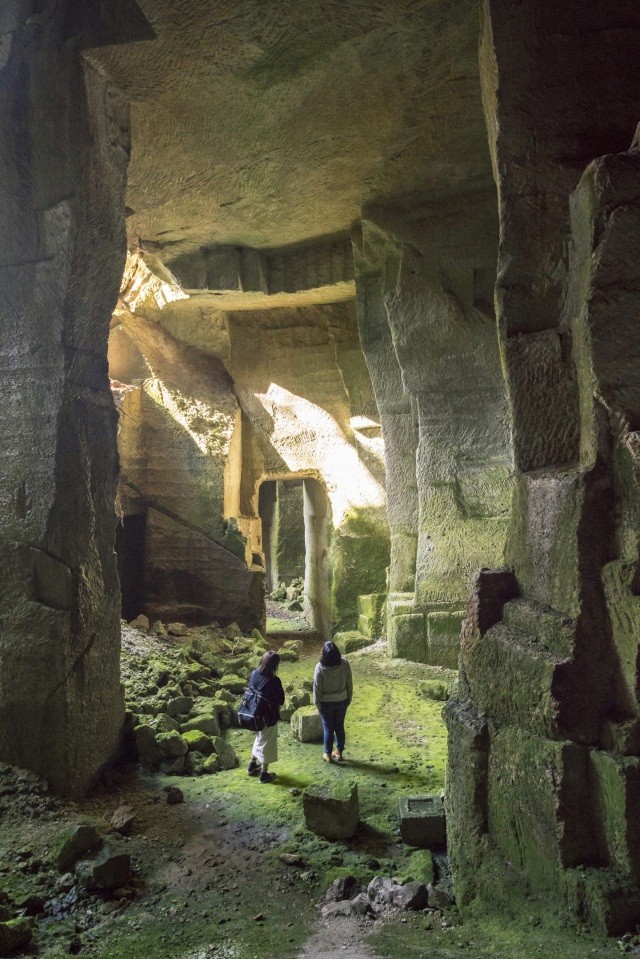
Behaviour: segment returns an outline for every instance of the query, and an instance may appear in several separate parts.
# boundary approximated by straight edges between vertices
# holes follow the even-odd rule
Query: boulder
[[[132,829],[136,819],[136,814],[134,808],[128,805],[124,805],[117,808],[111,817],[110,824],[113,829],[123,835],[128,835]]]
[[[175,805],[180,804],[184,802],[184,796],[182,792],[179,788],[175,786],[171,786],[166,789],[166,803],[169,805]]]
[[[128,884],[131,878],[131,857],[127,854],[116,850],[106,845],[96,860],[83,862],[78,865],[78,870],[82,883],[88,890],[109,891],[117,889]]]
[[[429,679],[419,682],[418,686],[420,693],[424,698],[436,701],[446,701],[449,696],[448,687],[446,683],[438,680]]]
[[[329,840],[340,840],[352,838],[359,822],[359,804],[357,783],[353,782],[337,782],[311,785],[303,791],[303,808],[307,827],[313,832]]]
[[[102,841],[95,825],[88,823],[83,823],[70,828],[59,837],[55,845],[54,860],[59,873],[67,873],[80,858],[99,847]]]
[[[150,627],[150,623],[148,617],[143,614],[141,614],[129,623],[130,626],[144,632],[148,632]]]
[[[238,766],[238,758],[233,748],[230,744],[220,737],[213,738],[213,748],[218,758],[221,769],[228,770]]]
[[[181,726],[181,731],[184,735],[189,732],[194,731],[198,731],[208,736],[220,736],[221,731],[217,716],[212,713],[206,713],[198,715],[191,719]]]
[[[375,642],[374,638],[368,637],[355,630],[349,631],[336,633],[334,637],[334,641],[343,654],[348,654],[371,645]]]
[[[292,735],[301,742],[319,743],[323,741],[323,730],[321,718],[315,706],[305,706],[295,711],[291,717],[291,725]]]
[[[161,752],[163,760],[172,760],[184,756],[188,750],[188,745],[184,738],[176,731],[158,734],[156,737],[156,742]]]
[[[326,892],[325,897],[326,901],[338,901],[354,899],[361,891],[361,885],[359,881],[356,877],[350,875],[337,878],[329,887]]]
[[[364,916],[370,909],[370,904],[366,894],[360,894],[351,900],[333,901],[329,902],[323,906],[321,911],[323,918],[328,919],[336,917],[343,917]]]
[[[423,883],[428,886],[433,883],[434,877],[434,867],[433,856],[430,850],[426,849],[419,849],[412,854],[409,861],[409,867],[408,871],[411,878]]]
[[[162,760],[163,756],[162,752],[156,741],[156,733],[152,727],[146,724],[142,724],[134,727],[134,736],[139,762],[148,769],[156,769]]]
[[[242,638],[242,631],[237,623],[233,622],[227,626],[221,631],[223,636],[228,639]]]
[[[169,700],[166,706],[166,711],[169,716],[173,718],[179,715],[188,715],[193,708],[194,703],[193,698],[184,696],[178,696]]]
[[[176,637],[185,637],[188,633],[188,629],[186,625],[182,623],[178,622],[168,623],[166,628],[169,635]]]
[[[233,675],[223,676],[219,681],[220,690],[223,691],[225,690],[237,696],[242,694],[245,690],[247,686],[247,679],[237,675]]]
[[[0,956],[4,957],[9,956],[28,945],[32,938],[32,928],[30,923],[27,919],[21,918],[0,922]]]
[[[186,732],[182,735],[182,739],[186,742],[189,752],[196,752],[200,753],[204,756],[209,756],[214,751],[214,747],[212,739],[198,729],[194,729]]]
[[[299,658],[299,655],[297,651],[292,649],[286,649],[282,648],[284,649],[280,649],[278,654],[280,657],[281,662],[297,662]]]
[[[214,774],[220,772],[222,769],[217,753],[214,752],[206,758],[202,764],[201,771],[205,774]]]
[[[149,723],[156,732],[157,733],[164,732],[179,731],[180,728],[178,722],[165,713],[160,713]]]
[[[424,883],[413,881],[402,884],[395,879],[390,879],[386,877],[379,876],[370,881],[367,891],[368,897],[372,907],[377,913],[393,909],[418,911],[427,907],[429,898],[427,887]]]
[[[292,694],[290,698],[290,704],[293,708],[294,711],[306,706],[311,705],[311,696],[309,691],[303,691]]]

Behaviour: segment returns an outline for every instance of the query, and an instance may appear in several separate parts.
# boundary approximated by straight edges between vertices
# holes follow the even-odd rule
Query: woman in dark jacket
[[[251,777],[260,773],[260,783],[269,783],[275,780],[277,774],[268,772],[269,765],[277,760],[277,743],[279,715],[279,707],[284,704],[285,696],[283,686],[277,674],[280,658],[276,651],[269,651],[264,653],[256,670],[251,673],[249,685],[258,691],[263,698],[263,708],[267,721],[265,728],[258,733],[253,744],[252,755],[247,771]]]

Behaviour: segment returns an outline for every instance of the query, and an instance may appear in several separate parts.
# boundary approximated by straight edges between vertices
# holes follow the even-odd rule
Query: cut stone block
[[[344,654],[348,654],[369,646],[373,644],[374,640],[370,636],[364,635],[360,632],[355,630],[336,633],[334,637],[334,641],[339,648]]]
[[[319,743],[323,741],[323,731],[321,718],[315,706],[307,706],[299,709],[294,712],[291,718],[291,728],[294,738],[304,743]]]
[[[465,611],[446,612],[436,611],[428,613],[427,618],[428,655],[429,663],[456,669],[457,665],[460,645],[461,626],[465,615]]]
[[[359,804],[357,783],[352,782],[312,784],[303,791],[303,808],[307,827],[313,832],[329,840],[340,840],[352,838],[359,822]]]
[[[595,931],[604,936],[618,936],[636,928],[640,922],[640,891],[635,883],[610,870],[577,868],[568,870],[563,875],[566,899],[571,912],[584,921]]]
[[[446,834],[444,804],[443,800],[440,796],[426,795],[408,797],[404,796],[400,798],[400,831],[403,842],[408,845],[420,848],[443,848],[446,844]]]
[[[385,630],[386,598],[386,594],[382,593],[373,593],[375,594],[362,595],[358,596],[358,628],[359,632],[373,639],[377,639],[384,634]]]
[[[629,875],[637,882],[640,878],[640,757],[618,757],[594,749],[590,754],[590,779],[594,784],[596,816],[596,833],[601,857],[603,861]]]
[[[389,636],[390,652],[393,657],[404,658],[416,662],[427,662],[428,654],[425,630],[425,616],[421,613],[398,614],[389,618]]]

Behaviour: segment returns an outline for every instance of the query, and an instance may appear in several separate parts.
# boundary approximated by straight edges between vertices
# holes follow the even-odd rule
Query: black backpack
[[[258,732],[265,728],[271,710],[269,699],[260,691],[269,683],[269,676],[261,684],[260,688],[255,687],[251,681],[243,696],[237,714],[240,728]]]

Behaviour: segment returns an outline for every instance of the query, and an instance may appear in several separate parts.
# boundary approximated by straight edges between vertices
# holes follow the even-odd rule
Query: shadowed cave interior
[[[605,957],[640,952],[640,282],[640,162],[638,77],[640,11],[636,3],[535,0],[173,0],[9,0],[0,11],[0,218],[0,387],[3,447],[0,481],[0,955],[93,956],[109,959],[325,959]],[[284,694],[272,784],[246,774],[254,735],[238,726],[237,710],[252,670],[268,648],[278,651]],[[312,680],[323,642],[335,641],[354,672],[344,762],[325,762]]]

